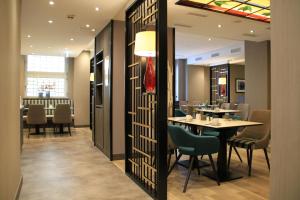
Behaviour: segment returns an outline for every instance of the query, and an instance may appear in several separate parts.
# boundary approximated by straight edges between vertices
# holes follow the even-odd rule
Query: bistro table
[[[201,112],[205,114],[210,113],[208,114],[213,114],[219,116],[221,119],[222,117],[222,116],[226,114],[226,113],[231,114],[239,113],[241,111],[239,110],[223,109],[196,109],[197,112]]]
[[[221,182],[237,179],[243,177],[241,175],[234,172],[229,172],[228,168],[227,167],[227,140],[233,136],[234,136],[237,131],[238,128],[241,127],[253,126],[262,125],[262,123],[256,122],[236,120],[220,119],[219,118],[219,123],[218,125],[214,125],[213,126],[212,121],[201,120],[195,119],[190,120],[186,120],[186,117],[171,117],[167,120],[174,123],[178,123],[188,125],[192,127],[192,130],[196,130],[198,125],[199,126],[212,129],[219,132],[220,148],[218,153],[217,164],[217,169],[219,178]],[[210,171],[205,171],[207,172],[203,175],[210,177],[208,178],[216,179],[217,178],[213,175],[215,174]]]

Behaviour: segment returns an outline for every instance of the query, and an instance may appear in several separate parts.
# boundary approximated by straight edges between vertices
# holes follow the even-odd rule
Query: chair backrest
[[[242,137],[250,138],[258,140],[260,140],[264,138],[270,138],[271,130],[271,111],[269,110],[253,110],[249,118],[249,121],[258,122],[263,123],[263,125],[255,126],[249,126],[245,128],[239,136]]]
[[[53,121],[53,123],[60,124],[68,124],[72,122],[71,109],[69,104],[58,104],[56,107],[54,114]]]
[[[221,105],[221,109],[224,109],[229,110],[230,108],[230,103],[222,103]]]
[[[186,115],[186,113],[179,109],[175,109],[174,116],[177,117],[185,117]]]
[[[239,104],[238,103],[237,110],[241,111],[239,113],[239,115],[241,119],[242,120],[246,120],[244,121],[248,120],[249,116],[250,109],[250,105],[248,104]]]
[[[198,153],[198,155],[205,154],[210,154],[218,152],[219,148],[219,139],[215,137],[211,136],[198,136],[191,133],[182,128],[182,127],[174,125],[168,125],[168,130],[173,143],[177,147],[190,147],[194,148],[196,153]]]
[[[47,123],[47,120],[44,105],[34,104],[36,105],[30,105],[28,106],[27,119],[27,124],[32,125],[36,125],[43,124]]]

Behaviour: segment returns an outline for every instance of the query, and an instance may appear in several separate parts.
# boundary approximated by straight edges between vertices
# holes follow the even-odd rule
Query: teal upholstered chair
[[[179,109],[175,109],[174,116],[177,117],[185,117],[186,115],[186,113]]]
[[[190,163],[188,169],[188,174],[185,181],[183,192],[186,192],[186,190],[189,179],[193,166],[197,165],[196,166],[198,170],[198,174],[200,175],[200,170],[197,162],[193,163],[198,160],[197,156],[202,155],[208,155],[211,163],[212,168],[217,178],[218,185],[220,185],[217,172],[213,161],[212,154],[219,152],[219,142],[218,138],[210,136],[201,136],[195,135],[186,130],[179,126],[169,125],[168,128],[169,133],[172,140],[178,149],[179,150],[179,154],[169,172],[170,173],[179,160],[182,155],[186,155],[190,156]]]

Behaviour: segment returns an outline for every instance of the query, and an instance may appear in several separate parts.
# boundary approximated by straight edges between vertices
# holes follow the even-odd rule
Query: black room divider
[[[126,10],[126,75],[125,93],[126,95],[125,109],[126,155],[126,174],[150,195],[155,199],[163,200],[167,199],[167,0],[137,0]],[[153,52],[151,54],[151,46]]]

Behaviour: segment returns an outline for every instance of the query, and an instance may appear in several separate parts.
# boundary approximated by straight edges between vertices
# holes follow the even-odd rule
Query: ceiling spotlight
[[[49,5],[54,5],[55,4],[54,1],[49,1]]]
[[[32,46],[34,45],[30,45],[30,48],[34,47]]]
[[[253,34],[254,32],[254,30],[250,30],[250,33]]]
[[[213,39],[209,38],[208,41],[211,41]]]
[[[96,7],[95,10],[98,11],[100,10],[99,7]]]
[[[70,38],[70,41],[74,41],[74,38]]]
[[[53,20],[49,20],[48,23],[51,24],[53,23]]]
[[[31,38],[31,35],[27,35],[27,38]]]
[[[88,24],[86,24],[86,27],[89,28],[91,26]]]
[[[223,26],[220,24],[219,23],[218,28],[221,28]]]
[[[95,29],[90,30],[93,32],[95,32]]]

